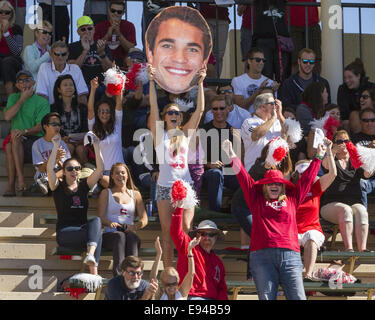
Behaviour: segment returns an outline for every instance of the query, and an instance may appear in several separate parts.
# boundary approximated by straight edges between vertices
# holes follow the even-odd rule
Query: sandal
[[[27,189],[26,185],[22,185],[20,186],[19,186],[16,188],[16,192],[22,192],[27,190]]]
[[[16,195],[17,194],[13,191],[8,190],[4,192],[3,197],[15,197]]]
[[[374,252],[374,251],[367,249],[365,249],[360,252]]]

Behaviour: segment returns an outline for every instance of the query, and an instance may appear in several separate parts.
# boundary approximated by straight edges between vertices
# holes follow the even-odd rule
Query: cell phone
[[[127,228],[127,226],[128,225],[124,224],[123,225],[116,227],[117,231],[125,232]]]

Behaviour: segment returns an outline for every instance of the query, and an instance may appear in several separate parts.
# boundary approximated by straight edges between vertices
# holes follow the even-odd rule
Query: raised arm
[[[122,111],[123,109],[123,95],[124,91],[123,91],[118,95],[116,97],[116,105],[115,109],[119,111]]]
[[[155,241],[155,246],[156,254],[154,262],[149,276],[150,280],[153,279],[156,281],[157,281],[157,277],[159,269],[159,264],[161,260],[162,253],[162,249],[160,243],[159,236],[158,236]]]
[[[51,190],[53,191],[58,187],[59,181],[54,170],[54,169],[56,162],[57,152],[61,142],[61,136],[58,134],[52,138],[53,146],[53,148],[51,153],[48,159],[47,166],[47,170],[48,182]]]
[[[152,134],[154,138],[154,144],[156,144],[156,121],[160,121],[160,117],[159,112],[157,100],[157,95],[156,91],[154,78],[155,74],[155,68],[148,64],[147,71],[149,78],[149,92],[150,114],[150,129]]]
[[[92,79],[90,83],[91,84],[91,88],[88,102],[87,107],[88,105],[88,119],[91,120],[95,117],[94,105],[95,103],[95,93],[99,85],[98,82],[98,77],[96,77]]]
[[[322,191],[326,191],[335,179],[337,175],[337,170],[333,154],[332,153],[332,143],[329,139],[325,138],[325,143],[327,147],[326,155],[328,166],[328,173],[324,175],[320,178],[320,182]]]
[[[190,242],[188,246],[188,250],[187,254],[188,260],[188,272],[183,280],[179,289],[180,293],[181,293],[182,297],[187,298],[192,286],[195,273],[195,264],[192,249],[199,244],[200,240],[200,238],[199,238],[194,237]]]
[[[190,118],[190,120],[184,125],[183,129],[186,134],[189,129],[191,129],[196,130],[198,126],[204,111],[205,101],[203,82],[206,76],[206,69],[202,69],[198,71],[198,88],[197,105],[196,109]]]
[[[99,142],[100,142],[98,137],[94,136],[94,139],[93,144],[95,153],[96,163],[96,169],[87,179],[87,183],[90,189],[94,187],[94,186],[99,180],[102,176],[104,169],[104,163],[100,148],[99,147]]]

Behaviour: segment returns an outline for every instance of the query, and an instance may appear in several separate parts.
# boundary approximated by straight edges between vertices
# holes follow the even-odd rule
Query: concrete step
[[[57,292],[57,285],[58,281],[57,277],[53,276],[42,276],[41,280],[36,280],[35,277],[33,279],[33,274],[28,275],[0,275],[0,286],[2,291],[17,292]]]
[[[18,240],[21,239],[25,238],[32,241],[38,241],[46,239],[53,239],[56,237],[56,233],[54,230],[46,228],[23,228],[17,227],[19,228],[5,227],[0,227],[0,240],[4,240],[9,241],[16,239]]]
[[[33,228],[34,226],[34,215],[33,213],[29,213],[17,212],[18,213],[7,211],[0,211],[0,227],[15,228],[15,227],[20,228]],[[11,202],[10,198],[8,201]]]
[[[37,244],[15,243],[0,243],[0,255],[1,259],[46,259],[46,246],[43,244]]]
[[[0,300],[75,300],[77,299],[72,297],[67,293],[49,292],[45,293],[39,292],[0,292]],[[86,293],[88,294],[83,294],[79,295],[79,300],[94,300],[95,296],[95,293]]]

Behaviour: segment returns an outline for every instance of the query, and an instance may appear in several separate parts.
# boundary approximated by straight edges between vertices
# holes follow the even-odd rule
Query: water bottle
[[[152,199],[151,201],[150,199],[146,201],[146,208],[147,216],[150,217],[152,216]]]

